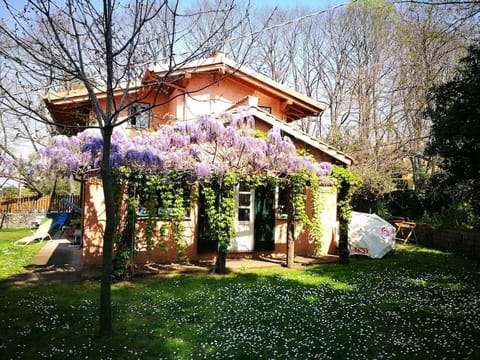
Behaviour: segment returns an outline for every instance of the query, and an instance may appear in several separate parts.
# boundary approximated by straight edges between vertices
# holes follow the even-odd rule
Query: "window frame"
[[[267,113],[272,114],[272,107],[270,106],[258,105],[258,108],[263,111]]]
[[[278,186],[276,191],[277,195],[276,208],[277,212],[276,213],[276,218],[280,220],[286,220],[288,219],[287,206],[286,202],[284,203],[282,202],[287,201],[288,201],[288,196],[286,196],[287,189],[286,188],[282,186]]]
[[[151,120],[151,106],[149,103],[141,102],[137,102],[130,105],[128,110],[129,112],[129,119],[128,123],[131,128],[140,129],[149,129]],[[146,116],[146,124],[139,123],[139,119],[143,119],[143,116]]]
[[[163,210],[162,203],[162,192],[157,191],[155,200],[158,205],[154,209],[154,218],[160,221],[168,221],[173,220],[171,215],[174,210],[173,206]],[[184,183],[186,184],[182,184],[183,190],[183,208],[184,212],[183,221],[187,221],[191,219],[192,199],[193,186],[190,184]],[[138,199],[139,203],[136,216],[138,220],[143,220],[149,217],[148,211],[144,205],[147,201],[144,194],[140,194]]]

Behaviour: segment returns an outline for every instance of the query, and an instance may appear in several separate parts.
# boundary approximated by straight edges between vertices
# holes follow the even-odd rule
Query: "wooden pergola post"
[[[339,219],[339,263],[344,264],[349,263],[348,235],[348,229],[350,218],[350,212],[347,213],[342,207],[342,205],[344,206],[348,194],[350,189],[350,185],[344,181],[341,185],[338,193],[337,202],[337,211]]]

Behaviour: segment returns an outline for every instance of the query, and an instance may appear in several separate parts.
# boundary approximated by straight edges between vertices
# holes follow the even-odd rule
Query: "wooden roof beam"
[[[281,102],[280,108],[281,112],[285,113],[287,112],[287,108],[293,105],[293,101],[290,99],[286,99]]]

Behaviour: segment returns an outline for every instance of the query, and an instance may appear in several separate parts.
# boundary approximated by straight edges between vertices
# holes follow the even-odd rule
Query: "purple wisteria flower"
[[[228,170],[243,174],[268,174],[272,176],[283,174],[292,174],[302,170],[312,171],[322,178],[331,173],[331,163],[316,163],[312,157],[299,156],[292,140],[288,136],[283,136],[279,128],[273,127],[267,134],[266,139],[255,135],[253,118],[247,113],[243,114],[224,114],[220,120],[206,116],[190,121],[184,121],[164,126],[154,133],[138,131],[132,136],[128,136],[123,129],[115,129],[112,135],[110,153],[110,165],[114,170],[123,167],[136,171],[142,171],[152,174],[163,174],[173,171],[187,172],[198,178],[222,177]],[[103,140],[98,129],[88,129],[72,137],[58,136],[53,138],[50,146],[40,151],[36,167],[46,169],[52,172],[61,172],[65,174],[80,173],[99,167],[102,158]]]

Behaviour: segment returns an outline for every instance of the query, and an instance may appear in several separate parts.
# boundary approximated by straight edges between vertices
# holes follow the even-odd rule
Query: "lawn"
[[[329,264],[294,270],[276,269],[243,272],[224,276],[188,275],[147,279],[114,284],[112,292],[115,336],[107,340],[96,338],[99,287],[97,282],[89,281],[73,284],[47,284],[18,286],[1,289],[0,314],[0,359],[271,359],[480,359],[480,276],[478,270],[465,260],[454,255],[408,245],[398,247],[397,253],[380,260],[355,259],[348,265]]]
[[[25,271],[24,267],[28,265],[33,257],[46,243],[33,243],[26,246],[17,247],[13,246],[14,241],[25,236],[31,235],[31,231],[28,229],[0,229],[0,282],[12,275]]]

